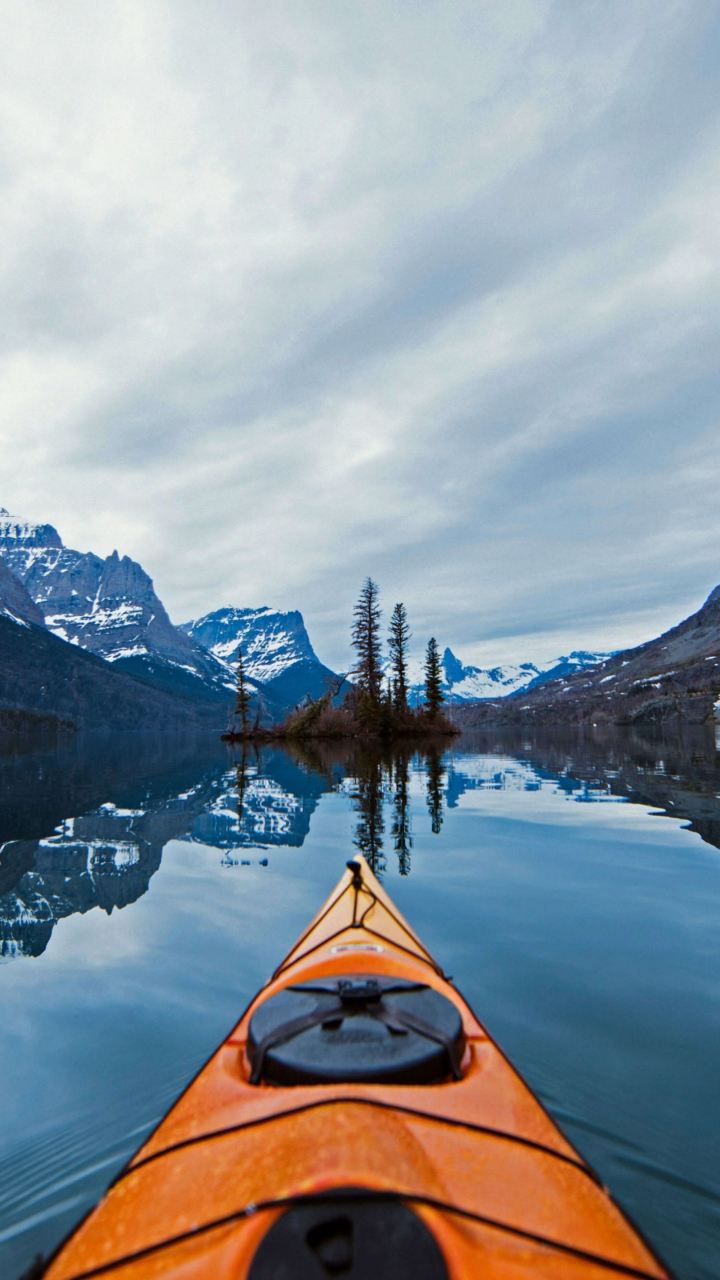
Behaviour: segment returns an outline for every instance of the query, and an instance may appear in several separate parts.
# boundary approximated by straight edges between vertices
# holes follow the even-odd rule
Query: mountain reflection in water
[[[683,820],[708,843],[720,848],[720,775],[714,737],[702,729],[671,739],[607,733],[545,733],[534,737],[506,731],[462,736],[462,752],[441,751],[436,744],[314,743],[286,751],[270,747],[231,753],[210,737],[82,739],[58,749],[6,750],[0,761],[0,956],[41,955],[59,919],[99,907],[107,912],[130,905],[146,892],[169,840],[192,841],[222,850],[226,867],[250,863],[241,855],[278,846],[301,847],[309,831],[311,817],[322,794],[343,789],[357,812],[353,843],[381,876],[391,850],[402,875],[410,873],[413,839],[409,800],[411,783],[423,786],[433,834],[441,833],[444,806],[455,807],[465,791],[481,789],[536,789],[551,784],[584,803],[617,797]],[[473,751],[472,767],[464,753]]]
[[[626,731],[544,732],[529,738],[526,734],[509,731],[463,736],[463,747],[493,755],[505,755],[526,763],[536,778],[526,778],[526,787],[553,780],[576,799],[589,802],[611,796],[658,810],[658,815],[687,820],[688,829],[697,833],[705,842],[720,848],[720,755],[713,730],[693,726],[676,736],[642,735]],[[496,786],[508,786],[507,777],[498,773]],[[452,785],[448,793],[448,804],[455,803]],[[465,789],[465,780],[459,777],[460,792]]]
[[[309,829],[310,817],[325,786],[324,779],[314,775],[281,752],[271,752],[246,770],[238,814],[238,769],[217,740],[142,739],[80,741],[56,751],[43,751],[0,757],[0,954],[7,958],[20,954],[38,956],[45,950],[58,919],[99,906],[107,912],[132,904],[147,891],[151,877],[161,865],[163,847],[171,840],[189,840],[227,851],[280,845],[301,846]]]

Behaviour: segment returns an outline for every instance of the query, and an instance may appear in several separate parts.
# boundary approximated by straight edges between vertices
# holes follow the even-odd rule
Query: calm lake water
[[[355,846],[366,852],[401,909],[567,1133],[683,1280],[720,1277],[720,763],[713,738],[700,731],[683,741],[651,741],[632,736],[528,739],[494,736],[458,738],[449,749],[360,754],[340,747],[293,756],[270,747],[235,758],[216,739],[78,738],[67,745],[0,743],[0,1276],[15,1280],[38,1252],[47,1253],[88,1208],[227,1031],[338,879]]]

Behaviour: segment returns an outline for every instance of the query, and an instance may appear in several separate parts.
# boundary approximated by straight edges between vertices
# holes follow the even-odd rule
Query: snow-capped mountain
[[[293,664],[300,661],[319,662],[314,652],[300,611],[283,612],[262,607],[257,609],[247,608],[223,608],[181,625],[179,629],[204,647],[219,660],[236,666],[238,650],[242,646],[244,670],[249,677],[260,682],[273,680]]]
[[[294,705],[307,695],[314,698],[321,696],[334,674],[319,661],[313,650],[301,613],[297,611],[284,612],[262,607],[257,609],[245,608],[223,608],[181,625],[180,629],[193,640],[202,645],[219,661],[228,665],[228,669],[234,673],[239,648],[242,648],[245,675],[262,686],[264,695],[269,694],[282,704]]]
[[[148,574],[126,555],[121,559],[116,551],[105,559],[65,547],[55,527],[15,521],[4,508],[0,510],[0,555],[10,572],[22,584],[40,610],[46,627],[59,637],[123,667],[136,675],[186,695],[229,699],[231,683],[226,668],[198,644],[172,624]]]
[[[502,697],[533,688],[549,680],[566,676],[590,666],[594,666],[606,660],[610,654],[575,651],[542,664],[526,663],[501,665],[489,668],[481,668],[463,665],[450,649],[446,647],[442,660],[444,675],[443,686],[448,703],[456,703]],[[415,706],[422,700],[424,687],[422,664],[418,661],[410,668],[410,701]]]
[[[281,612],[270,609],[222,609],[179,627],[174,626],[142,565],[116,552],[105,558],[67,548],[53,525],[17,521],[4,508],[0,510],[0,559],[11,573],[0,580],[0,614],[3,607],[3,583],[8,591],[15,578],[17,601],[27,593],[39,611],[32,619],[64,640],[92,652],[141,679],[180,695],[230,704],[235,685],[235,662],[239,645],[243,646],[246,676],[252,690],[262,693],[263,714],[273,720],[307,696],[320,697],[333,673],[316,659],[300,612]]]

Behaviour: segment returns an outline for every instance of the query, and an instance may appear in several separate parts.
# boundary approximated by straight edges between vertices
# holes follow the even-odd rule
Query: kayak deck
[[[169,1277],[185,1280],[260,1280],[277,1276],[409,1276],[528,1280],[532,1277],[596,1280],[613,1275],[664,1278],[666,1271],[538,1101],[432,958],[360,856],[356,858],[311,924],[226,1039],[95,1208],[49,1264],[46,1280],[73,1280],[107,1273],[129,1280]],[[429,1084],[334,1083],[279,1085],[251,1082],[248,1032],[253,1014],[268,1000],[299,985],[347,977],[372,981],[389,977],[439,992],[459,1010],[464,1038],[460,1077]],[[297,1253],[285,1265],[279,1220],[284,1217],[282,1232],[299,1231]],[[404,1240],[408,1268],[388,1261],[395,1238]],[[411,1265],[416,1220],[418,1231],[432,1236]],[[385,1240],[384,1256],[370,1255]]]

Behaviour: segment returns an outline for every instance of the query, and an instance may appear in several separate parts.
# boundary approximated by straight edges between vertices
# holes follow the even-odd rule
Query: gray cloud
[[[378,577],[386,604],[405,599],[419,640],[433,631],[469,659],[551,656],[558,648],[636,643],[689,611],[720,578],[717,419],[720,133],[715,87],[720,21],[716,5],[682,0],[577,5],[568,0],[345,2],[128,0],[91,7],[29,0],[4,10],[0,107],[0,421],[2,500],[14,513],[56,522],[68,544],[105,554],[117,547],[143,562],[175,621],[227,604],[301,607],[323,659],[343,663],[350,607],[365,573]]]

